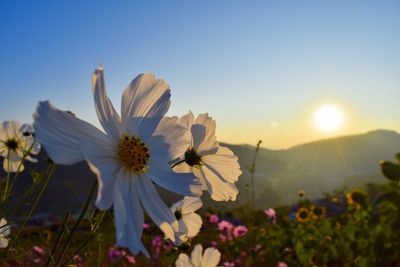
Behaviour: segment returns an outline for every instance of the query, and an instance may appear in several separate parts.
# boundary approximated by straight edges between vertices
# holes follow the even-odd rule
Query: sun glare
[[[341,109],[335,106],[330,105],[326,105],[318,109],[315,113],[314,118],[314,122],[317,128],[322,131],[328,133],[334,133],[336,132],[342,127],[344,119],[343,117],[343,113]]]

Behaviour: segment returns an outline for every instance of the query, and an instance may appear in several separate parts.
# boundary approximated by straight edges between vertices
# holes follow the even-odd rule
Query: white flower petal
[[[89,139],[80,141],[80,146],[81,152],[88,163],[90,168],[96,175],[98,183],[98,189],[96,202],[96,206],[101,209],[109,209],[112,204],[112,189],[114,182],[118,175],[121,167],[117,160],[115,158],[116,153],[114,145],[110,143],[107,139],[103,140],[95,139],[89,140]]]
[[[120,125],[122,120],[116,111],[107,95],[106,88],[104,73],[104,70],[102,66],[95,70],[95,71],[92,77],[92,86],[95,105],[98,118],[103,128],[112,139],[116,142],[118,142],[121,135]]]
[[[10,235],[11,231],[11,227],[8,225],[7,224],[7,220],[3,218],[0,221],[0,236],[4,237]]]
[[[152,180],[162,187],[170,191],[174,192],[178,194],[189,196],[200,196],[202,193],[201,187],[202,185],[198,178],[191,173],[175,173],[170,169],[168,164],[154,161],[150,158],[149,170],[147,174]]]
[[[242,172],[238,161],[238,157],[229,149],[225,147],[219,147],[217,153],[204,156],[202,158],[203,163],[210,169],[214,172],[219,174],[220,177],[225,181],[233,183],[237,181]]]
[[[185,196],[183,200],[182,201],[182,215],[192,213],[196,211],[201,208],[203,204],[200,198],[199,197],[195,197]]]
[[[200,114],[197,118],[195,123],[191,129],[193,137],[193,146],[196,152],[201,156],[206,155],[211,153],[215,153],[218,146],[218,143],[215,134],[216,126],[216,122],[211,117],[210,118],[207,113],[204,114]]]
[[[8,139],[15,138],[19,137],[20,133],[19,132],[20,127],[21,129],[21,125],[19,122],[15,121],[5,121],[1,124],[0,131],[2,133],[2,137],[0,140],[5,141]]]
[[[116,237],[118,246],[128,247],[131,253],[136,254],[141,251],[148,258],[149,254],[141,241],[141,237],[143,229],[144,216],[141,204],[140,205],[139,194],[134,176],[133,178],[127,173],[122,168],[115,183],[113,195],[114,201],[114,213],[116,228]]]
[[[9,242],[10,241],[6,238],[2,237],[0,237],[0,248],[6,248],[8,246]]]
[[[165,142],[169,144],[169,161],[183,156],[185,152],[191,144],[191,133],[186,129],[184,125],[180,123],[178,117],[164,117],[160,122],[155,131],[154,134],[156,136],[160,135],[165,137]]]
[[[186,232],[189,237],[193,237],[197,235],[198,234],[200,230],[202,225],[202,221],[201,217],[197,214],[196,213],[193,213],[189,214],[183,215],[182,219],[181,219],[185,225],[187,230],[187,232]]]
[[[79,146],[81,139],[98,139],[102,140],[107,139],[105,134],[87,122],[83,121],[68,113],[60,110],[51,105],[48,101],[43,102],[39,102],[36,112],[34,115],[34,127],[37,141],[42,144],[48,154],[53,161],[58,164],[71,165],[83,160],[84,159]]]
[[[169,85],[165,83],[165,81],[160,79],[156,79],[154,75],[150,73],[145,73],[137,76],[128,86],[122,95],[121,110],[122,122],[124,123],[125,129],[128,129],[132,133],[138,133],[139,129],[142,127],[152,134],[163,116],[165,115],[169,108],[170,104],[170,94]],[[146,125],[142,125],[142,119],[146,119]],[[133,121],[129,119],[134,118],[136,119]],[[153,121],[153,125],[149,123]]]
[[[238,193],[236,186],[232,183],[225,182],[220,179],[220,177],[204,165],[200,168],[192,168],[194,174],[202,180],[206,186],[210,194],[212,199],[216,201],[226,201],[230,200],[235,201]]]
[[[190,173],[191,171],[191,167],[186,162],[182,162],[182,163],[177,164],[179,165],[174,166],[173,170],[178,173]]]
[[[3,161],[3,169],[7,172],[12,172],[10,173],[17,172],[22,172],[25,168],[21,161],[22,160],[16,159],[18,160],[14,161],[5,157]]]
[[[143,175],[137,178],[138,189],[139,193],[140,199],[144,208],[152,219],[155,224],[165,233],[167,237],[173,241],[175,241],[174,229],[172,225],[177,223],[175,216],[173,215],[171,211],[159,196],[155,188],[150,179],[147,176]]]
[[[200,266],[203,267],[213,267],[217,266],[220,261],[221,255],[221,254],[217,249],[210,247],[205,250],[203,258]]]
[[[195,267],[190,261],[189,257],[187,257],[189,256],[183,253],[181,253],[175,263],[175,266],[178,267]]]
[[[202,256],[203,250],[203,248],[201,244],[197,244],[192,251],[191,256],[191,260],[194,266],[199,267],[197,266],[201,266],[202,259],[203,255]]]
[[[194,123],[194,115],[190,110],[189,113],[185,115],[180,118],[180,122],[185,126],[188,131],[190,131],[191,128]]]

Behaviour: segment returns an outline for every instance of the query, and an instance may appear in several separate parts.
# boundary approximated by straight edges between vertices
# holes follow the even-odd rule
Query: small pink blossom
[[[150,225],[146,223],[143,224],[143,229],[147,230],[148,229],[150,228]]]
[[[45,253],[44,249],[41,247],[36,245],[32,247],[32,250],[36,253],[40,255],[44,255]]]
[[[121,250],[118,249],[114,247],[110,247],[108,251],[108,257],[111,262],[113,262],[119,259],[123,255]]]
[[[264,211],[264,212],[272,222],[274,224],[276,224],[276,211],[272,208],[270,208]]]
[[[262,246],[259,244],[257,244],[254,249],[255,252],[259,252],[261,250]]]
[[[277,266],[275,267],[288,267],[288,265],[284,262],[280,262],[282,261],[278,262]]]
[[[248,231],[247,227],[243,225],[238,225],[240,226],[236,226],[233,231],[234,236],[237,237],[245,236],[248,232]]]
[[[222,242],[226,242],[227,238],[225,235],[221,234],[220,233],[219,237],[221,241]]]
[[[234,267],[235,265],[235,263],[233,262],[229,262],[227,261],[223,263],[223,266],[226,267]]]
[[[160,248],[162,244],[162,238],[159,236],[155,236],[152,241],[152,246],[155,248]]]
[[[135,260],[134,256],[130,255],[127,255],[125,258],[127,262],[127,263],[131,264],[135,264],[136,261]]]
[[[214,247],[216,247],[218,244],[218,242],[214,240],[211,241],[211,246]]]
[[[224,220],[218,223],[218,229],[221,231],[226,232],[228,233],[232,231],[234,227],[230,222]]]
[[[240,257],[244,257],[243,258],[248,256],[247,252],[245,251],[241,251],[240,253]]]
[[[210,223],[218,223],[219,222],[219,218],[218,215],[214,214],[211,214],[209,219]]]

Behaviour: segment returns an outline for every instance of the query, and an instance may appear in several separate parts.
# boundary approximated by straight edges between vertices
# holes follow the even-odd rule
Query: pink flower
[[[240,226],[236,226],[233,231],[234,236],[237,237],[245,236],[246,235],[248,231],[247,227],[243,225],[238,225]]]
[[[111,262],[113,262],[119,260],[122,255],[123,257],[123,255],[122,251],[114,247],[110,247],[108,251],[108,257]]]
[[[36,253],[40,255],[44,255],[45,253],[44,249],[41,247],[36,245],[32,247],[32,250]]]
[[[270,208],[264,211],[266,215],[267,215],[270,220],[271,218],[272,224],[276,224],[276,211],[272,208]]]
[[[235,265],[235,263],[233,262],[229,262],[227,261],[223,263],[223,266],[226,267],[234,267]]]
[[[255,252],[259,252],[262,248],[263,247],[259,244],[257,244],[254,249]]]
[[[221,241],[222,242],[226,242],[227,238],[225,235],[221,234],[220,233],[219,237]]]
[[[218,215],[214,214],[211,214],[209,219],[210,223],[218,223],[219,219]]]
[[[212,242],[211,240],[211,245],[212,247],[216,247],[218,244],[218,242],[214,240]]]
[[[143,229],[145,229],[145,230],[150,228],[150,225],[146,223],[143,224]]]
[[[134,256],[130,255],[127,255],[125,258],[128,263],[131,264],[135,264],[136,261],[135,260]]]
[[[276,211],[272,208],[268,208],[270,209],[267,209],[264,211],[266,215],[270,218],[275,217],[276,215]]]
[[[160,248],[162,244],[162,240],[160,236],[155,236],[152,241],[152,246],[155,248]]]
[[[241,251],[240,253],[240,257],[244,257],[242,258],[247,257],[247,255],[248,255],[246,251]]]
[[[288,267],[288,265],[284,262],[280,262],[282,261],[278,262],[277,266],[275,267]]]
[[[218,223],[218,229],[221,231],[229,233],[233,230],[234,226],[229,222],[224,220]]]

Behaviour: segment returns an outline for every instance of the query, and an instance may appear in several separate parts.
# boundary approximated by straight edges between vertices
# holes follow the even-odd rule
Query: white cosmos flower
[[[216,267],[218,264],[220,260],[221,256],[221,254],[217,249],[213,248],[207,248],[204,252],[204,256],[203,253],[203,249],[201,244],[197,244],[194,248],[191,254],[191,255],[190,259],[187,254],[181,253],[175,263],[176,267]]]
[[[10,236],[11,228],[8,224],[7,226],[7,220],[3,218],[0,221],[0,248],[4,248],[8,246],[9,242],[10,241],[6,238],[9,234]]]
[[[168,163],[170,159],[181,153],[185,148],[184,144],[188,138],[183,131],[184,127],[180,126],[177,118],[163,118],[170,105],[170,93],[169,86],[163,81],[148,73],[139,75],[131,82],[123,93],[121,107],[121,116],[117,113],[106,94],[104,72],[101,65],[94,73],[92,83],[95,106],[100,123],[104,129],[105,133],[88,123],[66,112],[57,109],[48,102],[40,102],[34,117],[35,121],[34,125],[38,139],[54,162],[60,164],[70,165],[83,160],[87,161],[92,171],[97,175],[98,183],[98,190],[96,204],[100,209],[108,209],[113,206],[116,225],[116,234],[117,244],[123,247],[128,247],[132,253],[142,252],[149,256],[140,239],[142,234],[144,220],[143,209],[147,211],[150,217],[170,239],[174,241],[174,226],[177,222],[174,215],[159,196],[153,182],[171,191],[184,195],[200,196],[201,192],[201,186],[196,177],[189,174],[176,175],[171,169]]]
[[[32,126],[26,124],[22,125],[16,121],[4,121],[0,126],[0,156],[4,158],[3,163],[3,169],[7,172],[20,172],[24,170],[23,160],[27,160],[32,162],[36,162],[38,161],[29,155],[34,155],[38,154],[40,150],[40,146],[35,140]]]
[[[178,226],[176,230],[177,237],[175,242],[178,244],[186,242],[190,238],[196,236],[199,232],[202,225],[202,221],[201,217],[194,212],[201,208],[203,204],[200,198],[194,197],[185,196],[183,199],[175,203],[171,206],[171,210],[174,215],[178,221]]]
[[[192,135],[192,140],[187,142],[187,148],[185,153],[181,158],[181,162],[174,165],[174,171],[181,173],[193,172],[202,182],[203,189],[209,191],[213,200],[219,201],[236,200],[238,191],[234,183],[237,181],[242,172],[241,171],[237,156],[228,148],[219,146],[215,135],[216,125],[215,121],[206,114],[200,114],[195,120],[192,111],[180,118],[180,122],[184,124],[186,128]]]

